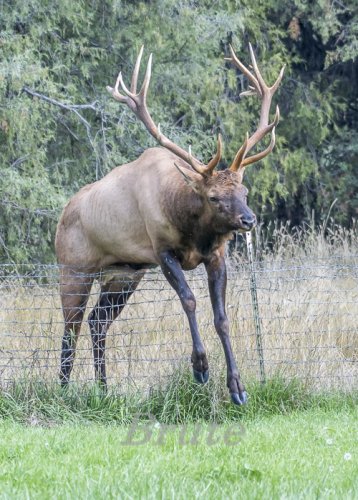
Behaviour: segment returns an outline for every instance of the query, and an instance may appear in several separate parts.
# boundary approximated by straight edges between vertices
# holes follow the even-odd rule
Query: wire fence
[[[266,258],[262,262],[228,259],[227,309],[231,327],[231,336],[234,352],[244,380],[269,378],[277,374],[289,380],[297,377],[314,389],[338,388],[348,391],[358,387],[358,256],[334,257],[310,260],[295,259],[287,261]],[[190,365],[191,339],[187,322],[176,294],[159,271],[148,271],[119,317],[110,328],[107,335],[106,358],[108,384],[124,390],[131,388],[147,389],[166,379],[181,364]],[[4,386],[15,381],[39,380],[49,382],[58,381],[63,328],[63,320],[59,292],[59,270],[57,266],[21,266],[1,265],[0,271],[0,384]],[[199,328],[207,351],[212,376],[225,370],[225,361],[220,342],[214,329],[205,271],[200,265],[195,271],[186,273],[188,281],[197,299],[197,313]],[[86,319],[98,299],[100,279],[98,275],[93,286],[77,346],[71,381],[77,383],[86,383],[94,379],[94,374],[91,339]],[[253,304],[253,285],[255,289],[257,304]],[[258,345],[258,326],[260,338]]]

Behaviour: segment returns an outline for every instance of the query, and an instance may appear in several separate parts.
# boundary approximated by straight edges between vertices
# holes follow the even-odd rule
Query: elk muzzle
[[[244,231],[249,231],[255,227],[257,223],[257,220],[255,215],[251,210],[244,213],[239,216],[239,229],[243,230]]]

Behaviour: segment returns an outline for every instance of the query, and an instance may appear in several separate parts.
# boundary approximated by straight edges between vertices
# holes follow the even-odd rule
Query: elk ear
[[[197,182],[194,180],[189,176],[174,162],[174,164],[177,169],[181,174],[184,178],[187,184],[198,194],[200,193]]]

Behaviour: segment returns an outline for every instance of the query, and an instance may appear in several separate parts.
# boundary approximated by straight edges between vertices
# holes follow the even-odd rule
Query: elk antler
[[[284,65],[275,83],[270,88],[265,82],[258,68],[254,53],[250,43],[249,48],[251,57],[253,72],[249,71],[237,57],[231,45],[230,46],[231,57],[224,58],[233,63],[247,78],[251,84],[248,91],[241,92],[239,96],[254,95],[258,95],[262,100],[259,124],[257,129],[250,138],[247,133],[244,143],[238,151],[229,170],[237,171],[243,169],[250,164],[260,160],[269,154],[273,150],[275,143],[275,129],[280,117],[279,108],[277,105],[275,116],[273,121],[269,124],[269,114],[272,98],[278,87],[282,79],[285,67]],[[265,150],[250,157],[246,158],[247,153],[269,132],[271,132],[271,140],[269,145]]]
[[[137,83],[139,70],[144,47],[142,46],[139,52],[136,62],[132,77],[130,91],[124,83],[121,72],[119,74],[114,88],[107,86],[107,89],[116,100],[127,105],[142,122],[153,137],[163,146],[191,165],[194,170],[204,176],[208,176],[212,175],[214,169],[221,159],[222,147],[222,141],[219,133],[218,139],[217,152],[207,165],[205,165],[191,155],[191,151],[187,152],[179,146],[174,143],[163,134],[160,129],[160,125],[156,126],[148,111],[146,103],[146,98],[151,76],[152,53],[150,54],[143,83],[139,92],[137,94]],[[119,86],[124,95],[119,92]]]

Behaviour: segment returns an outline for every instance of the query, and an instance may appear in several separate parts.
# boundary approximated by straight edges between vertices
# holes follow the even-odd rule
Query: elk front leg
[[[208,364],[206,353],[198,331],[198,329],[195,312],[196,308],[196,300],[191,290],[186,281],[180,264],[174,254],[170,251],[166,251],[159,254],[161,268],[166,278],[178,295],[181,301],[184,310],[187,316],[193,343],[193,348],[191,360],[192,361],[194,378],[200,383],[206,383],[209,377]]]
[[[247,403],[247,395],[244,386],[241,381],[239,373],[235,359],[233,355],[229,334],[229,324],[225,309],[225,299],[227,279],[225,259],[222,255],[214,255],[206,264],[210,296],[214,314],[214,322],[216,330],[222,343],[225,355],[227,367],[227,385],[229,389],[232,401],[237,405],[241,405]]]

